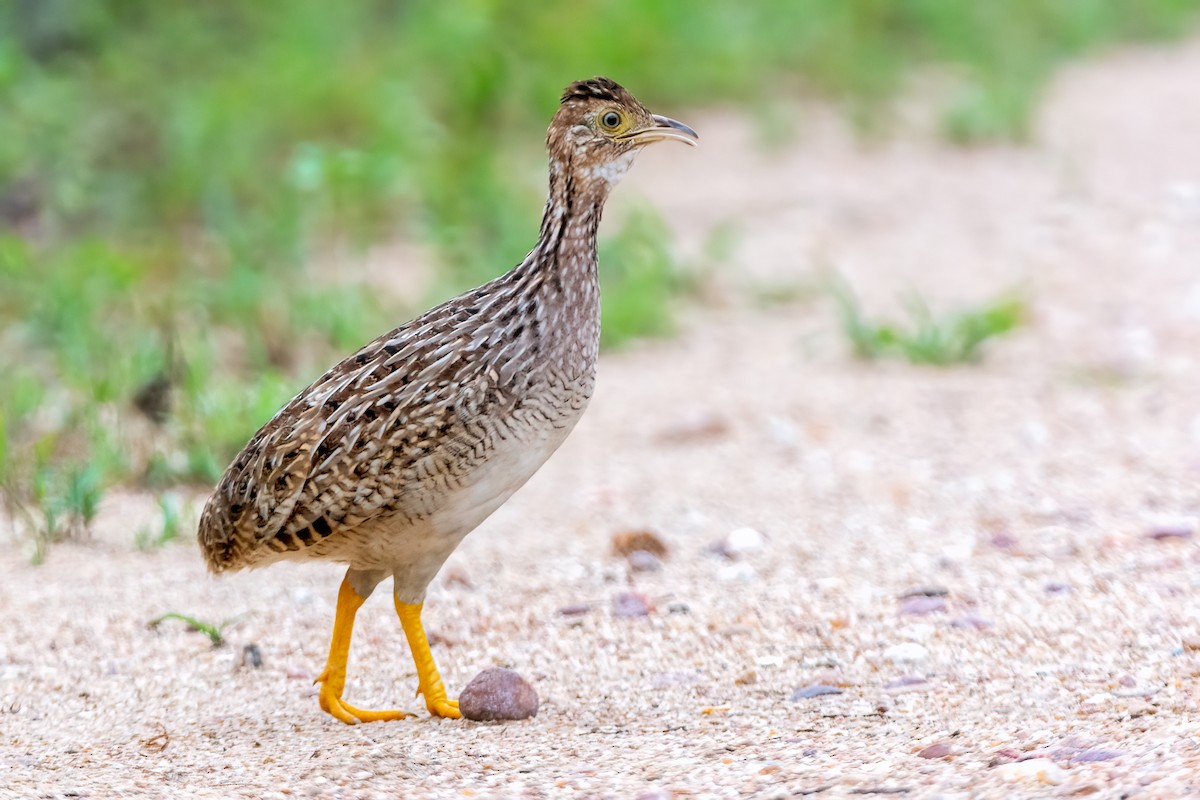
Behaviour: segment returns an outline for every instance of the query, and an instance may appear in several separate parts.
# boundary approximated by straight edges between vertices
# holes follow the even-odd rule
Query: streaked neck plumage
[[[507,276],[516,292],[530,300],[522,313],[535,312],[535,325],[550,347],[558,350],[563,363],[573,363],[592,371],[598,350],[600,329],[600,291],[597,270],[597,232],[604,204],[612,187],[628,167],[629,158],[621,158],[600,168],[573,163],[570,157],[552,153],[549,166],[549,191],[537,243],[523,261]]]
[[[604,205],[616,175],[601,175],[593,168],[581,168],[568,159],[552,155],[549,166],[549,191],[539,232],[538,242],[522,267],[531,267],[543,272],[551,282],[596,282],[596,236]]]

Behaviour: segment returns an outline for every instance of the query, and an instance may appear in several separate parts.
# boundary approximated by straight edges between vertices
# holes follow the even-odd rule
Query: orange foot
[[[323,671],[314,683],[320,683],[319,702],[322,709],[346,724],[404,719],[412,715],[400,710],[375,711],[359,709],[341,700],[345,686],[347,662],[355,615],[366,599],[355,591],[348,577],[342,583],[339,593],[328,661]]]
[[[341,681],[330,681],[330,669],[327,667],[315,682],[322,683],[319,698],[320,708],[346,724],[352,724],[403,719],[414,715],[398,709],[388,710],[366,710],[355,707],[342,700],[340,687],[336,685]]]
[[[448,699],[443,683],[434,661],[420,617],[422,608],[422,604],[406,604],[394,597],[396,610],[409,643],[418,677],[418,694],[424,695],[427,708],[432,715],[443,718],[460,719],[461,715],[457,701]]]
[[[445,692],[439,681],[435,689],[429,691],[419,688],[416,694],[424,694],[426,699],[426,706],[429,712],[434,716],[442,718],[461,719],[458,701],[448,699]]]

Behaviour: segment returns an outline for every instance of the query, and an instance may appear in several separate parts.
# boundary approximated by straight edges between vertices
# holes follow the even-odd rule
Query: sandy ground
[[[428,719],[347,728],[319,711],[312,682],[323,662],[340,569],[318,564],[210,579],[190,541],[144,554],[132,546],[144,499],[110,500],[91,543],[56,545],[44,567],[32,568],[16,546],[0,554],[0,797],[813,797],[1200,797],[1200,408],[1200,102],[1200,42],[1174,49],[1120,54],[1064,72],[1048,96],[1035,146],[958,152],[916,134],[864,149],[824,114],[809,115],[786,150],[764,153],[750,124],[719,114],[692,116],[705,146],[646,155],[617,200],[647,196],[693,250],[716,226],[733,224],[741,244],[715,280],[723,302],[690,311],[684,336],[605,357],[593,407],[566,446],[531,483],[466,542],[431,590],[425,616],[451,691],[488,666],[513,666],[534,683],[543,703],[537,719],[502,725]],[[827,299],[758,309],[744,287],[757,281],[804,281],[822,266],[839,268],[876,312],[894,308],[897,294],[916,287],[939,305],[975,302],[1017,285],[1031,300],[1031,324],[992,347],[983,366],[943,370],[852,360]],[[383,593],[360,614],[346,699],[363,706],[420,708],[404,639]],[[615,532],[651,528],[672,548],[660,571],[635,573],[609,550]],[[150,631],[145,622],[169,610],[234,624],[222,649],[173,622]],[[735,560],[711,552],[712,544],[747,526],[766,539]],[[635,589],[655,605],[643,618],[614,616],[613,597]],[[246,644],[261,648],[261,669],[237,665]],[[841,691],[792,700],[794,690],[817,684]]]

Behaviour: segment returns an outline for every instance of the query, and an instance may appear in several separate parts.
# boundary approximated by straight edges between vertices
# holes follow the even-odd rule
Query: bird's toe
[[[370,722],[399,720],[413,715],[399,709],[383,710],[372,710],[360,709],[345,702],[337,695],[323,686],[319,698],[320,707],[340,721],[350,725]]]
[[[441,718],[460,719],[462,715],[459,709],[458,701],[443,698],[427,703],[427,708],[432,715]]]

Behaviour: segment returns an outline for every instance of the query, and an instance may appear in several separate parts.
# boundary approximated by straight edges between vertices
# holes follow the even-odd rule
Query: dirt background
[[[501,725],[428,719],[347,728],[319,711],[312,681],[323,664],[341,569],[320,563],[210,579],[190,540],[143,554],[133,546],[135,531],[156,516],[149,497],[110,497],[91,542],[57,545],[38,569],[7,521],[0,538],[0,797],[848,797],[1200,797],[1200,533],[1200,42],[1173,48],[1121,52],[1063,72],[1049,91],[1033,145],[958,151],[936,142],[915,106],[907,133],[864,147],[832,115],[803,108],[796,136],[782,149],[763,149],[754,125],[730,113],[682,114],[704,136],[702,149],[664,148],[642,157],[611,212],[642,196],[674,226],[682,253],[695,253],[719,225],[738,231],[734,257],[712,278],[708,301],[688,310],[682,336],[604,357],[594,405],[567,444],[524,490],[467,540],[430,591],[425,620],[452,693],[486,666],[513,666],[534,683],[543,704],[536,720]],[[804,287],[826,267],[839,269],[874,314],[894,311],[902,292],[917,288],[939,308],[981,301],[1017,286],[1030,301],[1030,324],[992,346],[983,365],[944,370],[852,360],[827,297],[766,306],[753,300],[763,282]],[[363,608],[352,654],[347,700],[362,706],[419,708],[411,662],[385,592]],[[609,550],[614,533],[652,528],[671,549],[659,572],[634,572]],[[215,621],[237,618],[222,649],[173,622],[148,630],[148,619],[172,610]],[[751,527],[764,539],[733,560],[711,551],[734,530]],[[655,606],[645,618],[616,617],[612,598],[634,589]],[[237,665],[247,643],[261,648],[261,669]],[[792,700],[796,688],[830,685],[842,692]]]

